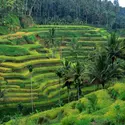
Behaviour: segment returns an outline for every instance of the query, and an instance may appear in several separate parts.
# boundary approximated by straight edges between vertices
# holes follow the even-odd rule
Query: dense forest
[[[119,8],[119,4],[118,0],[114,0],[114,3],[110,2],[112,1],[104,0],[78,0],[80,1],[74,0],[10,0],[0,0],[0,18],[4,19],[0,21],[0,25],[4,24],[5,23],[4,18],[5,17],[10,13],[14,13],[20,17],[24,16],[25,15],[32,16],[35,21],[40,24],[87,24],[102,25],[111,28],[116,28],[114,27],[123,28],[125,27],[125,16],[124,18],[125,13],[125,9],[120,7]]]

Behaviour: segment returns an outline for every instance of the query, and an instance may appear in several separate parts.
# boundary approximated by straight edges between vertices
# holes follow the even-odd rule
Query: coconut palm
[[[98,52],[95,57],[94,61],[90,66],[90,70],[89,74],[91,79],[92,79],[91,83],[94,84],[94,83],[99,84],[101,84],[103,88],[105,87],[105,83],[109,81],[110,80],[112,79],[110,78],[117,77],[119,74],[120,76],[120,73],[118,69],[119,68],[117,62],[114,62],[113,66],[114,65],[112,68],[112,63],[110,59],[110,56],[105,52]]]
[[[0,81],[0,98],[3,98],[6,91],[6,86],[8,83],[8,82],[4,77],[3,80]],[[4,81],[5,83],[6,84],[4,89],[2,89],[2,85]],[[2,63],[6,60],[0,60],[0,63]]]
[[[49,30],[49,38],[48,42],[49,40],[49,45],[52,51],[52,59],[54,57],[55,53],[56,44],[55,37],[55,29],[53,28]]]
[[[63,68],[64,72],[63,75],[64,83],[63,87],[67,87],[68,97],[68,103],[70,100],[70,94],[71,86],[73,83],[73,81],[72,76],[73,78],[72,71],[72,63],[70,61],[66,60],[64,60],[63,63]]]
[[[77,61],[73,66],[73,77],[75,85],[75,86],[77,89],[77,98],[79,99],[82,91],[81,90],[81,85],[83,77],[84,70],[84,66],[81,65],[80,62]]]
[[[72,77],[71,72],[71,62],[67,60],[63,60],[63,64],[62,62],[63,66],[62,67],[58,69],[56,73],[59,78],[59,82],[60,84],[60,79],[61,77],[64,82],[63,87],[62,85],[63,89],[65,87],[67,87],[68,97],[68,103],[70,99],[70,93],[71,85],[73,82],[71,80]]]
[[[70,55],[72,55],[75,62],[78,60],[79,51],[81,47],[80,44],[79,44],[77,39],[73,38],[71,42],[69,43],[70,49]]]
[[[125,46],[124,41],[120,40],[117,35],[116,33],[112,33],[108,39],[108,45],[106,47],[106,51],[107,51],[110,58],[112,62],[112,66],[114,62],[115,62],[116,58],[121,58],[125,59],[125,55],[123,55],[123,50],[124,52]]]
[[[63,87],[67,87],[68,97],[68,103],[70,100],[70,93],[72,82],[73,84],[72,77],[72,63],[68,60],[64,59],[66,60],[63,60],[63,68],[62,66],[63,70],[63,80],[64,82]]]
[[[63,76],[63,68],[59,68],[56,72],[57,77],[58,75],[59,81],[59,104],[61,107],[61,86],[60,88],[61,79]]]
[[[2,89],[1,85],[2,87],[2,82],[4,81],[0,81],[0,98],[3,98],[6,91],[6,89]]]

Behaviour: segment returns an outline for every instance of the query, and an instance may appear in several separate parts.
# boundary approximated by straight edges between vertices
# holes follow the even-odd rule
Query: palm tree
[[[61,79],[63,76],[63,70],[64,69],[60,68],[56,71],[56,75],[58,76],[59,80],[59,104],[61,107],[61,88],[60,90],[61,86],[60,88]]]
[[[33,87],[32,82],[32,73],[33,69],[32,65],[30,65],[27,67],[30,73],[30,77],[31,87],[31,103],[32,107],[31,105],[32,111],[33,112],[34,111],[33,102],[33,96],[32,89],[33,89],[32,85]]]
[[[123,55],[123,50],[124,52],[125,46],[124,41],[119,40],[118,35],[117,37],[116,33],[112,33],[108,39],[108,45],[106,47],[106,51],[108,52],[108,56],[109,56],[112,62],[112,66],[114,62],[115,62],[116,58],[121,58],[125,59],[125,55]]]
[[[2,83],[5,82],[7,86],[8,82],[4,77],[3,80],[0,81],[0,98],[3,98],[6,91],[6,85],[4,89],[2,89]],[[6,60],[0,60],[0,63],[2,63]]]
[[[53,28],[49,30],[49,45],[52,50],[52,59],[54,57],[55,53],[56,42],[55,39],[55,29]]]
[[[89,74],[91,79],[92,79],[91,83],[94,84],[94,83],[99,84],[101,84],[103,88],[105,87],[105,83],[109,81],[110,80],[112,79],[110,78],[117,77],[120,73],[118,69],[119,68],[117,63],[116,62],[113,64],[114,66],[112,67],[112,63],[110,59],[110,56],[105,52],[97,52],[97,53],[94,60],[90,66],[90,70]]]
[[[73,82],[71,80],[72,75],[71,74],[71,62],[67,60],[63,60],[63,64],[62,62],[63,66],[63,67],[58,69],[56,73],[59,78],[59,84],[60,82],[60,78],[62,78],[64,82],[63,87],[62,85],[63,89],[65,87],[67,87],[68,97],[68,103],[70,99],[70,90],[71,88],[70,87]]]
[[[2,82],[4,81],[0,81],[0,98],[3,98],[6,90],[4,89],[2,89],[1,85],[2,87]]]
[[[70,95],[71,85],[73,84],[72,73],[72,63],[69,61],[65,59],[63,62],[63,66],[64,74],[63,72],[64,83],[63,87],[67,87],[68,97],[68,103],[70,100]]]
[[[73,75],[75,86],[77,89],[77,99],[79,99],[82,91],[81,90],[81,86],[83,74],[84,68],[80,63],[80,62],[77,61],[74,65],[73,68]]]
[[[70,101],[70,95],[71,85],[73,84],[73,80],[71,79],[65,79],[65,84],[64,82],[63,88],[66,87],[67,87],[68,97],[68,104]]]
[[[70,55],[72,55],[74,60],[75,60],[75,62],[78,60],[79,50],[81,47],[77,40],[78,39],[73,38],[71,42],[69,43],[70,49]]]
[[[71,62],[65,59],[64,61],[63,59],[63,68],[62,66],[63,70],[63,78],[64,82],[63,87],[67,87],[68,97],[68,103],[70,100],[70,93],[72,81],[71,82],[72,76],[72,72],[71,71],[72,67],[71,66]]]

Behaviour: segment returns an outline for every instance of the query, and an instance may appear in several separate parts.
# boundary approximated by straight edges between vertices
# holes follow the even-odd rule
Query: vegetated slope
[[[78,56],[81,58],[89,55],[88,53],[93,51],[96,44],[101,43],[106,43],[106,39],[105,35],[108,33],[105,30],[88,26],[49,26],[38,26],[31,28],[23,30],[14,34],[5,35],[0,37],[0,79],[2,80],[1,84],[2,89],[5,89],[5,94],[0,100],[0,109],[3,114],[6,114],[7,109],[12,109],[13,113],[8,110],[10,114],[14,113],[14,109],[17,110],[17,106],[21,103],[24,107],[24,112],[27,112],[28,108],[31,108],[31,85],[30,87],[31,78],[30,80],[31,75],[28,69],[28,66],[31,65],[33,66],[32,79],[33,87],[32,96],[33,94],[34,107],[41,107],[42,110],[48,109],[57,104],[58,100],[59,87],[58,82],[58,78],[55,73],[56,69],[58,69],[61,65],[60,54],[64,59],[64,57],[71,58],[71,56],[67,45],[70,43],[73,38],[78,38],[78,42],[80,42],[82,47],[81,48],[81,54]],[[58,42],[61,41],[61,47],[54,48],[57,53],[52,57],[52,49],[46,47],[46,41],[49,36],[49,29],[55,28],[55,35],[54,39]],[[66,88],[61,88],[61,96],[62,100],[67,101],[67,97]],[[83,93],[90,92],[96,88],[89,87],[85,89],[87,90],[82,89]],[[72,94],[75,93],[75,89],[72,89]],[[60,53],[60,48],[63,51]]]
[[[20,124],[27,125],[35,125],[39,124],[46,125],[94,125],[103,125],[107,124],[122,125],[125,123],[125,113],[124,115],[125,109],[125,96],[124,92],[125,90],[125,86],[124,81],[120,82],[116,82],[113,86],[106,89],[99,90],[86,95],[78,101],[74,101],[65,105],[65,106],[57,108],[54,108],[50,110],[42,112],[37,113],[23,118],[19,118],[14,120],[12,120],[5,125],[12,125],[16,123],[18,125],[22,125]]]

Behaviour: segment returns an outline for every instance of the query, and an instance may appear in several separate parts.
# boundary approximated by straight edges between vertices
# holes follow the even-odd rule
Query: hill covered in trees
[[[13,0],[7,0],[5,1],[1,0],[0,3],[0,16],[2,20],[0,20],[0,25],[7,25],[8,22],[5,20],[7,16],[11,13],[15,14],[16,15],[21,18],[25,15],[26,16],[32,16],[35,21],[36,22],[40,24],[88,24],[101,25],[105,26],[109,28],[116,28],[116,27],[120,28],[124,28],[125,26],[124,22],[125,22],[124,16],[123,14],[125,10],[123,9],[125,8],[119,7],[119,5],[118,0],[114,0],[114,3],[110,2],[112,1],[104,0],[78,0],[80,1],[74,0],[17,0],[19,1]],[[26,20],[26,18],[23,19]]]

